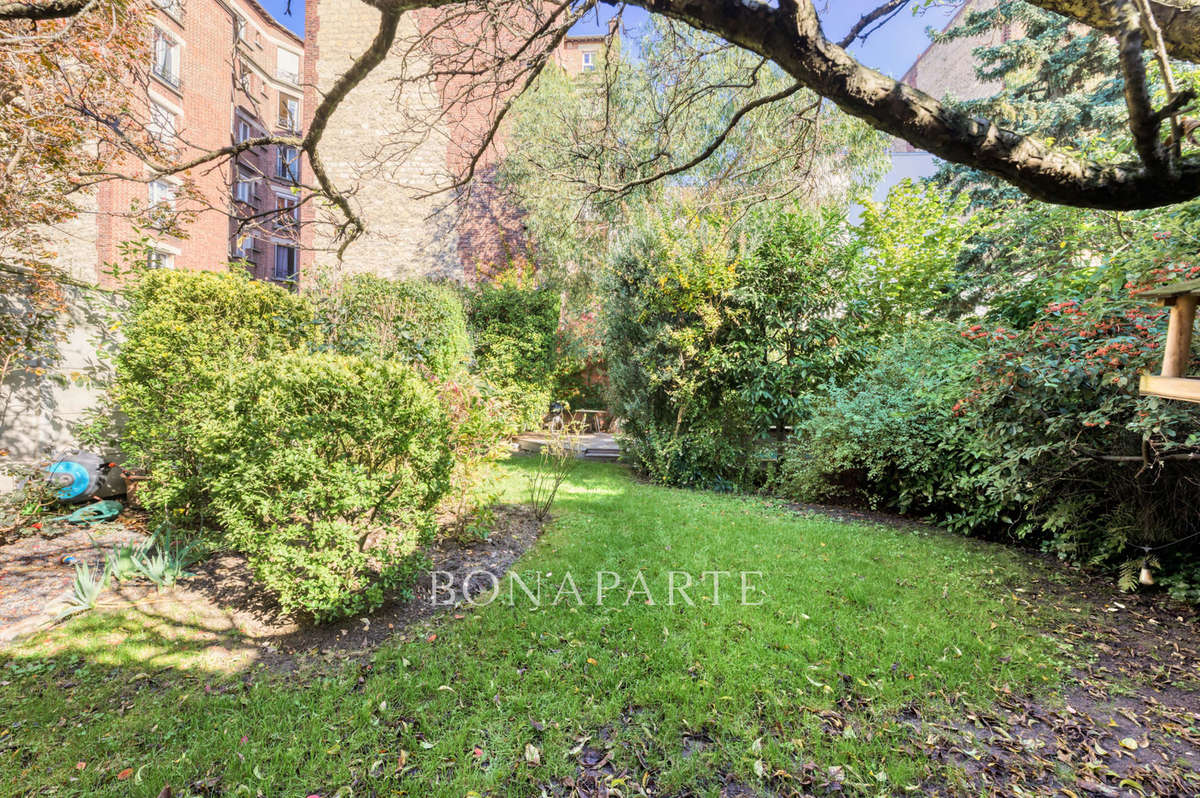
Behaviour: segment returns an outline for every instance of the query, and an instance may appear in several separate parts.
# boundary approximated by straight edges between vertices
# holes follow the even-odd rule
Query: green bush
[[[412,364],[350,356],[296,353],[276,356],[246,368],[225,383],[225,405],[204,441],[200,459],[211,480],[212,507],[224,530],[224,543],[245,554],[257,577],[277,595],[284,611],[306,613],[321,622],[371,610],[381,605],[386,592],[401,587],[415,574],[414,548],[434,533],[434,509],[449,487],[452,459],[448,417],[434,390]]]
[[[434,375],[442,379],[463,370],[470,356],[470,344],[462,298],[456,288],[424,280],[394,281],[370,275],[358,275],[347,278],[333,289],[319,291],[319,310],[327,347],[340,353],[421,363]]]
[[[977,531],[1005,516],[1008,506],[994,495],[982,474],[997,459],[977,441],[956,411],[956,403],[970,390],[977,349],[961,337],[957,324],[929,323],[911,329],[884,344],[859,373],[829,391],[800,425],[785,452],[774,491],[787,498],[803,501],[843,501],[932,516],[961,532]]]
[[[242,272],[219,273],[154,270],[143,273],[128,294],[131,301],[122,345],[116,359],[114,398],[125,419],[122,446],[132,463],[149,468],[152,476],[143,489],[143,499],[152,509],[195,515],[204,513],[207,474],[203,473],[195,453],[204,433],[202,427],[222,398],[223,385],[233,371],[280,352],[308,349],[315,340],[314,309],[309,301],[266,282],[252,280]]]
[[[846,241],[843,217],[835,213],[779,212],[754,218],[747,229],[737,230],[720,217],[658,220],[631,236],[612,258],[604,317],[605,345],[611,389],[610,409],[622,419],[622,442],[627,456],[647,477],[669,484],[728,489],[754,486],[763,476],[763,461],[772,458],[786,431],[806,415],[813,396],[831,379],[854,367],[859,358],[857,309],[845,290],[856,266],[855,245]]]
[[[474,340],[477,371],[504,408],[509,431],[514,432],[538,427],[554,395],[556,372],[556,345],[561,303],[560,294],[547,288],[525,286],[516,277],[510,276],[491,283],[480,284],[470,295],[468,305],[470,327]]]

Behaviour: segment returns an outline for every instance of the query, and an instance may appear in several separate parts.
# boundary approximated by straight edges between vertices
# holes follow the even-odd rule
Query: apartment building
[[[75,278],[109,287],[121,281],[107,268],[112,264],[127,266],[134,253],[128,242],[149,242],[149,266],[190,270],[224,270],[232,260],[240,261],[255,277],[294,284],[304,262],[298,186],[305,179],[304,166],[295,147],[265,147],[241,154],[235,163],[227,159],[198,167],[186,176],[195,190],[182,192],[183,176],[151,180],[150,169],[137,159],[125,157],[114,166],[131,179],[104,182],[79,216],[61,230],[58,264]],[[304,42],[281,25],[254,0],[155,0],[144,85],[135,88],[135,102],[145,104],[133,114],[166,152],[183,160],[267,133],[302,135]],[[182,235],[153,221],[180,215]]]
[[[614,17],[610,20],[608,34],[566,36],[553,55],[553,61],[569,75],[575,77],[602,69],[603,61],[609,41],[616,41],[618,19]]]

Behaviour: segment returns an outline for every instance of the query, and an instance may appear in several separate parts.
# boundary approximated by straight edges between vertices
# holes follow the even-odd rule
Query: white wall
[[[120,331],[114,325],[121,300],[118,295],[96,289],[67,285],[62,288],[66,295],[68,310],[60,327],[62,334],[57,362],[42,361],[43,375],[24,370],[11,376],[0,385],[0,449],[7,452],[0,460],[0,465],[31,465],[47,459],[56,452],[78,445],[75,433],[76,427],[104,408],[103,395],[111,382],[111,359]],[[0,475],[0,490],[11,489],[12,481]]]

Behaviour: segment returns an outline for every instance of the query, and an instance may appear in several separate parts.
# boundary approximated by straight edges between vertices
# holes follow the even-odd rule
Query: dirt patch
[[[29,634],[51,623],[72,589],[75,571],[72,561],[86,561],[96,575],[102,571],[107,551],[117,544],[145,539],[144,519],[139,514],[123,513],[119,520],[88,527],[71,526],[63,522],[43,521],[40,528],[0,547],[0,644]]]
[[[393,636],[411,634],[413,626],[448,605],[435,606],[431,600],[431,573],[423,573],[414,588],[411,600],[393,599],[372,614],[324,626],[305,625],[282,613],[273,596],[256,582],[242,555],[221,552],[195,568],[197,575],[169,590],[159,592],[143,583],[119,584],[107,593],[102,608],[134,613],[164,647],[187,648],[191,666],[233,672],[260,663],[275,671],[290,671],[302,662],[355,659],[369,655],[379,644]],[[486,571],[499,579],[537,539],[541,526],[525,506],[497,506],[495,525],[487,540],[464,543],[441,539],[425,550],[434,570],[451,574],[453,588],[439,590],[438,601],[452,604],[462,599],[463,578],[474,571]],[[472,593],[491,588],[491,581],[481,576],[470,581]]]
[[[933,530],[937,528],[918,519],[870,510],[829,505],[795,502],[781,502],[779,506],[802,515],[811,516],[822,516],[843,522],[877,524],[899,529],[924,529]]]
[[[986,795],[1013,795],[1022,790],[1035,795],[1158,796],[1200,796],[1200,628],[1196,608],[1171,601],[1162,595],[1124,595],[1097,579],[1075,576],[1064,585],[1042,580],[1014,599],[1045,620],[1046,633],[1071,644],[1078,663],[1060,700],[1038,701],[1011,691],[1006,685],[993,685],[994,701],[986,706],[959,705],[953,718],[906,718],[916,731],[920,746],[933,759],[962,770],[971,793]],[[940,785],[926,785],[929,795],[959,794]]]

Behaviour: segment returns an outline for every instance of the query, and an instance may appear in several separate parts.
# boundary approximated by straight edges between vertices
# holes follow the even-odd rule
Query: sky
[[[915,16],[911,10],[904,9],[865,42],[854,45],[849,49],[861,62],[895,78],[901,77],[928,44],[927,27],[941,29],[949,21],[959,3],[937,3]],[[832,40],[839,40],[861,16],[877,6],[881,0],[816,0],[826,35]],[[285,14],[289,0],[260,0],[263,6],[285,25],[302,36],[304,25],[304,0],[291,0],[292,14]],[[603,32],[614,10],[608,6],[604,6],[576,25],[574,32],[580,34]],[[627,8],[624,15],[625,28],[634,28],[644,24],[648,17],[647,12],[639,8]]]

